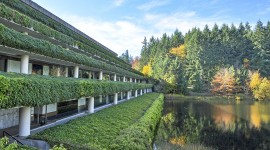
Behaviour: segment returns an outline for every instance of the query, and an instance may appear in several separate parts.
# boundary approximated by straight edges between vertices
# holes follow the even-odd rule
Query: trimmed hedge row
[[[75,150],[106,149],[111,149],[110,145],[115,145],[114,140],[121,132],[133,124],[137,122],[137,120],[142,120],[139,118],[145,118],[144,115],[150,115],[144,111],[148,112],[149,108],[153,109],[156,99],[161,95],[158,93],[149,93],[151,94],[146,94],[125,102],[98,112],[91,115],[76,119],[67,123],[63,125],[51,128],[37,134],[31,136],[30,138],[38,139],[47,141],[51,145],[56,145],[63,144],[67,148],[71,150]]]
[[[130,150],[135,149],[139,150],[146,149],[152,149],[155,131],[158,123],[161,117],[162,110],[163,108],[164,96],[162,93],[153,103],[150,108],[146,111],[143,117],[139,119],[139,121],[127,128],[121,131],[119,135],[113,140],[112,145],[110,145],[110,149],[119,150],[127,149]]]
[[[20,49],[42,55],[60,59],[78,64],[82,64],[87,66],[115,72],[140,79],[144,77],[129,71],[113,65],[107,64],[104,62],[87,56],[83,54],[77,53],[73,51],[69,50],[67,50],[59,46],[52,44],[49,42],[45,40],[37,39],[27,35],[18,32],[8,28],[1,24],[0,25],[0,44],[6,46],[8,46],[14,48]]]
[[[96,80],[84,79],[66,78],[45,76],[35,75],[26,75],[14,73],[8,73],[0,72],[0,108],[10,108],[18,106],[40,106],[44,105],[72,99],[77,99],[82,97],[86,97],[111,94],[119,92],[139,89],[143,89],[152,87],[152,84],[138,84],[127,82],[104,81]]]
[[[32,28],[36,31],[45,35],[49,37],[52,37],[56,39],[69,45],[78,45],[79,48],[88,52],[93,55],[97,55],[106,60],[108,60],[115,63],[121,67],[128,70],[136,72],[131,68],[130,64],[128,64],[115,56],[108,56],[105,52],[105,54],[96,50],[95,49],[80,42],[76,41],[72,38],[49,27],[39,22],[34,20],[27,16],[20,13],[19,12],[8,7],[2,3],[0,3],[0,17],[5,18],[5,19],[14,21],[16,23],[28,28]]]

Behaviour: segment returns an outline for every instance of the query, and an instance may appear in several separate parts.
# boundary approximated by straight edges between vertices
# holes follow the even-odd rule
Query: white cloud
[[[117,6],[118,6],[122,5],[125,0],[114,0],[114,5]]]
[[[169,3],[171,1],[169,0],[153,0],[149,2],[139,6],[138,9],[143,10],[148,10],[158,7],[163,6]]]
[[[161,37],[163,33],[167,33],[167,35],[171,35],[177,27],[183,34],[187,32],[192,28],[195,27],[203,28],[207,23],[211,27],[216,23],[220,25],[225,21],[223,17],[218,16],[218,18],[215,14],[212,16],[207,18],[203,18],[198,16],[195,11],[190,11],[186,12],[180,12],[165,14],[157,14],[149,13],[145,14],[142,18],[138,18],[112,21],[103,21],[87,17],[69,16],[65,16],[62,18],[71,24],[97,41],[114,51],[120,55],[126,50],[128,49],[131,55],[135,56],[139,56],[141,51],[142,43],[141,43],[146,36],[148,40],[152,36],[157,38]]]
[[[80,30],[96,40],[97,41],[114,51],[120,55],[121,54],[127,49],[128,49],[133,56],[138,56],[140,55],[140,51],[142,46],[141,43],[143,40],[144,36],[149,36],[153,34],[153,33],[146,30],[132,23],[133,22],[126,21],[104,22],[92,19],[93,18],[89,18],[74,16],[67,16],[62,18],[66,19],[65,20]]]
[[[160,31],[158,32],[164,33],[164,32],[168,33],[168,34],[173,32],[176,28],[180,30],[183,33],[187,33],[191,28],[196,27],[203,29],[206,24],[210,27],[212,27],[216,22],[219,26],[220,25],[225,22],[226,22],[226,17],[217,16],[216,14],[213,14],[213,16],[209,16],[208,18],[198,17],[195,11],[190,11],[188,12],[179,12],[168,14],[153,14],[149,13],[144,15],[144,20],[149,23],[152,24],[153,28],[154,28]]]

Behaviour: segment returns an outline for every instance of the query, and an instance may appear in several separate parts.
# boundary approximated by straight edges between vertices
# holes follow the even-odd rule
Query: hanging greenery
[[[30,106],[32,107],[45,105],[72,99],[77,99],[83,97],[88,97],[93,96],[113,94],[114,93],[140,89],[151,88],[153,84],[139,84],[127,82],[106,81],[83,79],[68,78],[34,75],[28,75],[13,73],[8,73],[0,72],[0,108],[10,108],[18,106]]]
[[[8,28],[1,24],[0,25],[0,44],[6,46],[8,46],[14,48],[20,49],[38,54],[67,61],[88,66],[91,67],[97,68],[114,72],[128,76],[138,78],[145,78],[142,76],[134,73],[116,66],[108,64],[104,62],[87,56],[83,54],[77,53],[73,51],[67,50],[59,46],[50,43],[50,42],[43,40],[37,39],[27,35],[18,32]]]
[[[92,45],[88,45],[78,41],[73,38],[62,33],[54,29],[25,15],[24,15],[17,11],[13,9],[8,7],[2,3],[0,3],[0,17],[14,22],[25,27],[36,31],[51,38],[55,39],[71,46],[76,46],[80,49],[94,56],[98,56],[105,60],[107,60],[114,63],[120,67],[125,68],[123,69],[129,70],[135,73],[139,74],[141,73],[137,71],[133,69],[132,69],[130,64],[128,64],[114,55],[111,55],[109,51],[105,50],[106,51],[101,51],[97,49]]]

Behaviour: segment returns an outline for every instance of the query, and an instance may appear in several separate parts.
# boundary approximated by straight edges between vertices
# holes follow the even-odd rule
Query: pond
[[[170,96],[171,97],[166,96],[162,118],[160,122],[156,137],[155,144],[156,149],[212,149],[230,150],[235,149],[270,149],[270,102],[237,101],[233,99],[229,100],[225,98],[213,97],[184,97],[180,96],[176,97]]]

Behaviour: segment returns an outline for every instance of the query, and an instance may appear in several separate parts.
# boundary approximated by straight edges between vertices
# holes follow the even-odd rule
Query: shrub
[[[113,143],[110,147],[110,149],[120,149],[118,150],[127,149],[135,149],[139,150],[144,149],[152,149],[153,140],[156,127],[161,117],[161,112],[163,108],[163,102],[164,96],[160,95],[154,102],[150,108],[146,111],[144,115],[139,121],[128,128],[122,130],[120,134],[116,137],[112,143]]]

